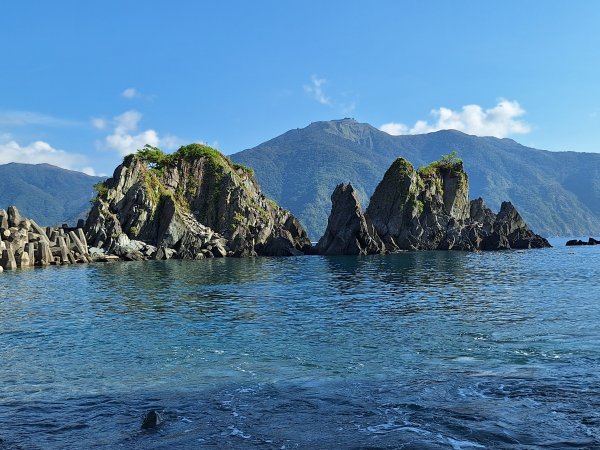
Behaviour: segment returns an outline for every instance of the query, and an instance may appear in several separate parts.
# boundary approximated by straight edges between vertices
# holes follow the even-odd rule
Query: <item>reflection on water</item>
[[[600,304],[598,300],[600,248],[571,249],[559,248],[535,251],[486,253],[436,252],[403,253],[385,256],[222,259],[111,264],[55,268],[0,275],[0,446],[31,448],[216,448],[398,448],[523,448],[527,446],[558,448],[590,448],[600,444],[600,365]],[[156,433],[139,432],[140,418],[149,407],[163,410],[168,422]]]

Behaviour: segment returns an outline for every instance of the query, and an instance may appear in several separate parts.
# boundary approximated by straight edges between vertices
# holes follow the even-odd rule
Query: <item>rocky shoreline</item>
[[[363,211],[355,191],[350,184],[339,184],[332,195],[332,208],[326,232],[315,247],[311,245],[306,232],[296,217],[262,194],[252,170],[234,163],[214,149],[200,144],[191,144],[170,155],[148,146],[125,159],[110,178],[96,187],[97,194],[86,222],[80,221],[77,227],[41,227],[32,220],[22,217],[14,206],[0,212],[0,271],[26,267],[126,260],[204,259],[217,257],[327,255],[353,255],[382,254],[405,250],[494,250],[550,247],[548,241],[530,230],[512,204],[504,202],[499,213],[494,214],[481,199],[469,201],[468,177],[460,160],[453,154],[417,170],[406,160],[399,158],[392,164],[375,190],[367,209]]]

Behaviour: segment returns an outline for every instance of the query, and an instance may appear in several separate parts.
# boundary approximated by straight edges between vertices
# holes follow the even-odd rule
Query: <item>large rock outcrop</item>
[[[86,223],[86,231],[89,243],[110,253],[121,256],[142,243],[156,248],[156,254],[142,257],[197,259],[207,257],[268,255],[275,256],[300,255],[310,250],[310,242],[305,231],[294,216],[263,195],[250,169],[233,163],[214,149],[198,144],[193,144],[181,148],[172,155],[166,155],[156,148],[147,147],[133,155],[129,155],[115,171],[113,176],[98,187],[98,194]]]
[[[345,228],[340,223],[340,211],[351,210],[348,199],[334,193],[330,223],[326,233],[320,242],[331,242],[332,228],[338,238],[334,247],[318,246],[317,251],[323,254],[346,254],[346,248],[353,245],[357,235],[368,235],[372,242],[382,241],[383,246],[361,247],[362,253],[380,253],[383,247],[385,251],[410,250],[484,250],[517,249],[549,247],[548,241],[530,230],[511,203],[504,202],[499,213],[495,215],[480,198],[469,202],[469,189],[468,178],[461,161],[452,154],[437,162],[417,170],[405,159],[399,158],[392,164],[377,187],[364,214],[360,211],[360,207],[354,211],[353,221]],[[365,231],[357,232],[357,223],[365,224]]]
[[[361,206],[355,191],[350,184],[339,184],[332,194],[332,210],[325,233],[318,243],[316,249],[316,253],[326,255],[365,255],[385,252],[385,246],[375,232],[373,226],[368,224],[362,212]]]

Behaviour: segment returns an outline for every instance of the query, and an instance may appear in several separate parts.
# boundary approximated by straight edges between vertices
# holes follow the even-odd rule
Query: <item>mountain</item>
[[[11,163],[0,166],[0,208],[5,208],[10,205],[15,205],[24,215],[33,219],[41,225],[48,226],[65,223],[75,224],[79,218],[85,218],[90,207],[90,201],[95,195],[93,185],[105,179],[104,177],[96,177],[46,164],[26,164]]]
[[[409,160],[419,167],[439,159],[441,155],[457,151],[469,176],[472,198],[483,197],[491,209],[498,210],[503,200],[512,202],[535,232],[548,236],[556,236],[600,234],[600,154],[544,151],[524,146],[510,139],[471,136],[454,130],[448,130],[419,135],[392,136],[370,125],[349,119],[311,123],[307,128],[291,130],[253,148],[229,156],[233,161],[252,168],[265,193],[297,216],[304,224],[313,240],[318,239],[324,232],[331,206],[330,197],[336,185],[351,182],[365,208],[377,184],[391,163],[399,156]]]

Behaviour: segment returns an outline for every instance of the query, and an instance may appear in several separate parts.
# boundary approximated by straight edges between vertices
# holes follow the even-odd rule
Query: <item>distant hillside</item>
[[[79,172],[63,169],[47,164],[23,164],[11,163],[0,166],[0,208],[6,208],[10,205],[16,205],[22,214],[33,219],[41,225],[47,226],[65,223],[76,223],[78,218],[84,218],[91,206],[89,200],[94,197],[93,185],[105,179],[105,177],[93,177]]]
[[[489,137],[478,137],[451,130],[419,135],[392,136],[373,127],[350,119],[314,123],[305,128],[288,131],[282,135],[250,149],[231,155],[233,161],[253,168],[264,191],[281,205],[292,211],[306,226],[312,239],[318,239],[324,231],[330,208],[330,196],[337,183],[350,181],[359,193],[364,206],[387,168],[396,157],[403,156],[419,167],[437,159],[457,149],[469,176],[472,198],[482,196],[490,207],[497,211],[503,199],[512,201],[535,232],[548,236],[600,234],[600,154],[543,151],[523,146],[512,140]]]

